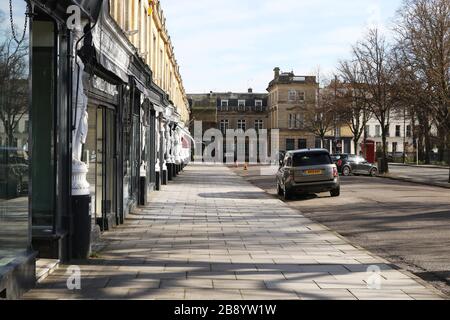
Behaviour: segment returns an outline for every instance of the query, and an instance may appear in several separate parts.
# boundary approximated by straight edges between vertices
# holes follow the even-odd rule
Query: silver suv
[[[290,151],[286,153],[284,160],[280,161],[280,168],[277,174],[277,189],[278,195],[282,196],[286,199],[290,199],[294,193],[313,193],[330,192],[332,197],[338,197],[340,194],[340,183],[338,171],[336,165],[334,164],[328,151],[324,149],[307,149],[303,150]]]

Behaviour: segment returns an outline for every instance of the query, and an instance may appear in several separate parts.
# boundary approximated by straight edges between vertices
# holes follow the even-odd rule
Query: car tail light
[[[339,176],[337,168],[334,167],[333,170],[333,177],[338,177]]]
[[[339,167],[342,166],[342,160],[338,160],[337,164]]]

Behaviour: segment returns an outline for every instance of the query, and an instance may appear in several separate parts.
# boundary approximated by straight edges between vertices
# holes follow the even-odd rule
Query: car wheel
[[[349,176],[351,172],[350,168],[347,166],[345,166],[342,170],[343,177],[344,176]]]
[[[292,197],[292,193],[290,189],[285,188],[283,192],[283,196],[284,200],[290,200]]]
[[[376,168],[372,168],[374,169],[371,169],[370,174],[370,176],[375,177],[377,175],[378,171]]]
[[[339,197],[340,195],[340,188],[336,188],[338,189],[335,189],[331,191],[330,192],[331,197]]]
[[[278,196],[283,196],[283,191],[278,182],[277,183],[277,192]]]

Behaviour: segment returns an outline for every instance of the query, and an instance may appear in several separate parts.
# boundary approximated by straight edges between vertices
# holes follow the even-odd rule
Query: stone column
[[[165,158],[167,170],[167,177],[170,182],[173,178],[172,160],[171,153],[172,143],[171,139],[172,139],[171,135],[172,131],[168,121],[167,121],[165,125],[165,137],[166,147]]]
[[[174,133],[174,139],[175,159],[176,170],[177,168],[177,174],[181,171],[181,167],[183,159],[182,158],[182,145],[181,136],[182,138],[181,130],[179,126],[177,126]]]
[[[160,150],[161,152],[160,131],[160,114],[159,112],[155,112],[155,156],[155,162],[156,186],[156,190],[160,190],[162,174],[161,176]]]
[[[166,141],[167,139],[166,134],[167,134],[166,130],[166,126],[162,117],[161,115],[160,118],[160,154],[159,158],[161,177],[161,184],[166,186],[167,182],[167,168],[166,159],[167,145]]]

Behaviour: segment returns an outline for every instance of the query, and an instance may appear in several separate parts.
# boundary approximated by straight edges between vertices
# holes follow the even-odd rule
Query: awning
[[[104,68],[117,76],[125,83],[129,82],[128,70],[129,70],[131,53],[127,47],[122,45],[118,39],[126,37],[121,34],[117,34],[109,20],[111,19],[109,15],[109,2],[106,0],[101,7],[98,18],[99,22],[92,31],[92,45],[95,47],[97,56],[97,62]],[[83,5],[87,6],[88,0],[78,0]]]
[[[189,131],[184,128],[180,127],[179,127],[183,132],[184,136],[185,136],[195,144],[195,140],[191,135]]]

